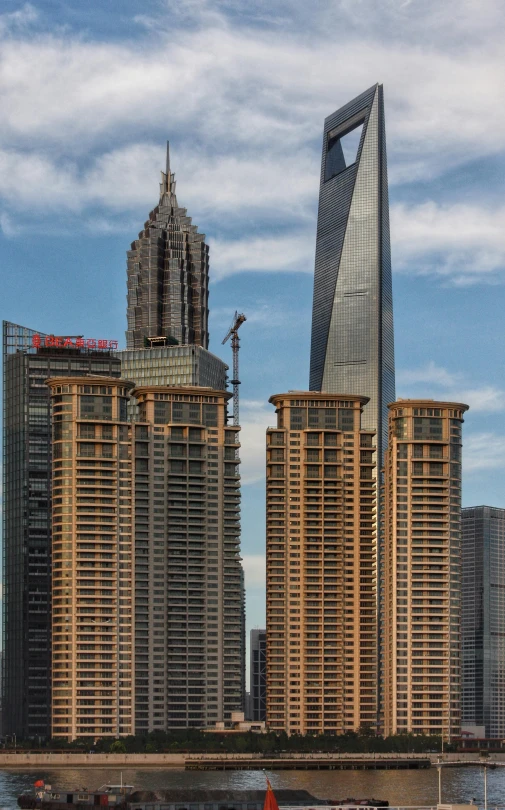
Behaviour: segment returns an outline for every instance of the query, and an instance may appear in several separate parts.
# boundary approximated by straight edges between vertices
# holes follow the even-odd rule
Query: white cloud
[[[0,229],[5,237],[13,237],[17,236],[20,232],[20,227],[15,223],[10,215],[6,213],[0,213]]]
[[[255,483],[265,479],[266,451],[266,428],[275,421],[275,414],[273,408],[262,402],[243,400],[240,404],[240,410],[241,432],[240,436],[241,446],[240,454],[241,460],[241,479],[243,485]]]
[[[463,468],[464,472],[476,472],[482,470],[486,470],[505,467],[505,437],[489,432],[466,435],[463,446]]]
[[[266,579],[266,564],[264,555],[251,555],[245,554],[243,557],[243,563],[245,578],[245,585],[246,589],[251,588],[264,587]]]
[[[315,239],[311,233],[281,234],[277,236],[254,237],[227,241],[214,239],[208,240],[212,251],[213,278],[217,280],[236,273],[245,271],[266,272],[275,271],[312,273],[314,260],[314,245]]]
[[[397,205],[391,207],[391,224],[393,239],[395,268],[410,273],[428,273],[449,277],[456,283],[469,284],[488,279],[495,280],[498,272],[503,274],[505,267],[505,206],[495,207],[471,204],[438,205],[434,202],[425,202],[417,205]]]
[[[211,228],[215,236],[216,273],[223,277],[242,270],[312,270],[321,129],[324,116],[379,79],[385,84],[390,178],[393,183],[429,180],[464,162],[501,153],[505,142],[505,106],[497,103],[503,83],[500,0],[411,1],[338,0],[309,7],[300,0],[279,0],[274,13],[264,0],[249,4],[195,0],[181,4],[160,4],[156,18],[144,14],[132,21],[134,35],[130,41],[95,42],[62,29],[33,36],[24,26],[37,24],[37,11],[30,4],[2,17],[4,37],[1,59],[0,198],[5,215],[15,215],[29,204],[31,229],[36,229],[36,216],[50,218],[63,228],[68,214],[90,231],[104,220],[111,231],[120,230],[123,212],[143,211],[156,203],[156,179],[163,162],[163,137],[171,137],[180,199],[203,230]],[[505,208],[474,204],[424,204],[393,206],[394,265],[407,272],[436,274],[463,284],[496,279],[505,263]],[[239,240],[224,235],[221,224],[247,235]]]
[[[10,33],[25,29],[34,24],[39,18],[39,14],[36,8],[31,3],[26,3],[20,8],[13,12],[8,12],[0,15],[0,35],[5,36]]]
[[[496,101],[502,86],[502,53],[499,32],[486,28],[486,50],[482,49],[475,30],[483,16],[479,8],[467,6],[465,15],[456,14],[460,25],[473,36],[462,48],[460,40],[449,48],[444,32],[433,27],[434,14],[440,19],[440,4],[433,1],[399,8],[392,4],[375,5],[376,27],[368,25],[365,38],[352,14],[346,22],[346,4],[336,3],[326,15],[311,9],[312,25],[307,27],[306,9],[302,3],[290,3],[290,24],[281,38],[272,15],[260,26],[247,13],[219,14],[208,5],[196,4],[198,24],[185,28],[169,14],[154,21],[157,29],[133,42],[96,43],[63,34],[5,41],[3,52],[4,79],[0,87],[4,112],[2,130],[5,144],[53,145],[80,155],[93,144],[110,145],[111,139],[130,140],[147,126],[189,138],[194,145],[202,139],[229,156],[233,145],[241,145],[240,161],[256,148],[290,156],[293,176],[298,170],[301,152],[313,137],[319,141],[322,121],[327,113],[380,78],[386,85],[391,154],[402,171],[415,160],[415,172],[437,172],[477,154],[493,154],[502,149],[505,132],[505,112]],[[383,25],[401,12],[401,35],[384,38]],[[489,14],[499,11],[500,2],[488,0]],[[418,33],[429,29],[430,41],[423,42]],[[339,18],[338,33],[326,22]],[[213,13],[201,16],[206,6]],[[446,25],[452,15],[443,13]],[[408,40],[418,38],[414,47]]]
[[[505,392],[496,386],[490,385],[475,386],[469,385],[463,374],[458,372],[452,372],[430,361],[423,367],[416,369],[399,370],[397,374],[397,381],[400,388],[400,393],[403,398],[421,396],[425,398],[432,398],[439,401],[456,401],[469,405],[472,412],[496,413],[505,410]]]
[[[396,374],[396,378],[397,384],[404,385],[424,383],[439,385],[452,385],[459,375],[450,372],[446,369],[439,366],[433,361],[429,361],[424,367],[413,369],[400,369]]]

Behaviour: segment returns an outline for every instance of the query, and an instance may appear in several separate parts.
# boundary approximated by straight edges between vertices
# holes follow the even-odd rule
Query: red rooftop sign
[[[32,347],[36,348],[47,347],[109,350],[118,350],[118,340],[94,339],[86,339],[82,337],[69,337],[49,335],[45,336],[37,334],[32,336]]]

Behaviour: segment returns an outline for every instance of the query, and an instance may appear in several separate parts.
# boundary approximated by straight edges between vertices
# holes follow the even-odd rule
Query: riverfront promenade
[[[0,752],[0,771],[70,768],[117,768],[200,770],[285,770],[410,769],[425,768],[436,764],[441,755],[436,753],[423,754],[399,753],[364,754],[340,753],[287,753],[265,756],[261,754],[188,754],[184,753],[164,754],[86,754],[64,751],[55,753]],[[443,761],[448,763],[479,764],[479,754],[470,753],[443,754]],[[487,762],[505,762],[505,752],[491,755]]]

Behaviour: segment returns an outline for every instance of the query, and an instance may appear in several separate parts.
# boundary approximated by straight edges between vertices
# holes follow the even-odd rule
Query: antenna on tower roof
[[[167,139],[166,156],[166,173],[168,180],[168,184],[170,187],[170,155],[169,146],[169,142]]]

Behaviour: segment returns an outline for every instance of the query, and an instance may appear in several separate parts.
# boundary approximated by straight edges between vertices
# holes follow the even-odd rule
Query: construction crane
[[[238,330],[242,324],[247,320],[245,314],[239,314],[236,310],[231,327],[222,342],[223,346],[231,337],[231,344],[233,356],[233,378],[231,381],[233,388],[233,424],[239,426],[239,387],[240,383],[239,376],[239,355],[240,341],[238,335]]]

